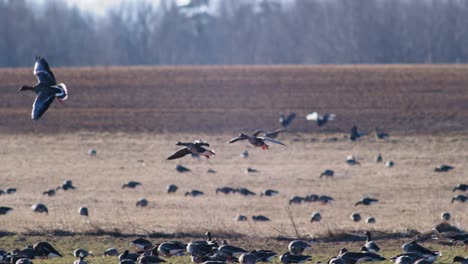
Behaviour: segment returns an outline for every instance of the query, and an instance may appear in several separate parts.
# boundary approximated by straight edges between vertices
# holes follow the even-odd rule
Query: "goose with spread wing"
[[[50,69],[49,65],[45,59],[37,55],[33,73],[38,78],[38,82],[34,87],[28,86],[21,86],[18,91],[25,91],[30,90],[35,92],[37,96],[34,102],[31,115],[32,119],[37,120],[44,114],[51,104],[56,97],[62,104],[62,101],[67,99],[68,95],[67,87],[63,83],[57,84],[56,80],[54,75]]]
[[[315,112],[308,114],[306,117],[307,120],[311,121],[315,121],[319,127],[323,126],[324,125],[329,121],[334,120],[335,114],[331,113],[327,113],[324,115],[323,116],[316,112]]]
[[[189,154],[195,154],[205,156],[206,158],[210,158],[210,156],[214,156],[215,154],[214,150],[210,150],[205,148],[205,147],[209,147],[209,144],[205,141],[199,140],[197,140],[192,143],[192,142],[183,143],[185,142],[178,142],[176,145],[185,147],[179,150],[169,157],[166,159],[171,160],[181,158]]]
[[[277,138],[280,133],[291,133],[297,136],[301,136],[299,134],[292,132],[286,129],[278,129],[272,132],[267,131],[263,130],[257,130],[251,135],[256,137],[263,133],[265,138],[266,137],[272,139],[273,139]]]
[[[281,142],[267,137],[263,137],[251,136],[250,136],[243,133],[236,137],[228,141],[228,143],[233,143],[242,140],[248,140],[248,142],[254,146],[259,147],[263,149],[269,149],[270,145],[269,145],[265,142],[270,142],[281,145],[286,146],[285,144]]]

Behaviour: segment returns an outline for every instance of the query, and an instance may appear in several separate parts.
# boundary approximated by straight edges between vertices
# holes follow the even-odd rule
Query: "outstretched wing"
[[[255,130],[253,134],[251,135],[255,137],[256,137],[260,134],[262,133],[266,134],[269,132],[262,130]]]
[[[242,135],[236,136],[238,137],[232,138],[232,139],[227,142],[229,143],[233,143],[237,141],[244,140],[245,140],[248,138],[246,137],[241,134]]]
[[[307,120],[312,120],[317,121],[319,118],[320,117],[318,113],[316,112],[315,112],[308,114],[306,117]]]
[[[33,104],[32,112],[31,115],[32,119],[37,120],[44,114],[49,107],[53,100],[54,100],[55,96],[53,93],[41,92],[39,92]]]
[[[267,141],[278,144],[285,146],[287,145],[279,141],[266,137],[259,137],[265,141]]]
[[[37,56],[34,68],[34,75],[36,75],[38,82],[48,86],[55,85],[56,85],[56,80],[54,75],[50,69],[49,65],[45,59],[39,56]]]
[[[180,158],[185,156],[186,155],[191,154],[191,153],[187,148],[183,148],[179,150],[169,157],[168,156],[167,160],[171,160]]]

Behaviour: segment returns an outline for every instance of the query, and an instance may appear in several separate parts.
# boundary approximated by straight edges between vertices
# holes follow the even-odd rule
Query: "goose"
[[[171,184],[166,187],[167,193],[174,193],[178,190],[178,186],[174,185],[175,184]]]
[[[127,183],[123,184],[121,188],[123,189],[126,188],[132,188],[132,189],[137,187],[138,186],[143,185],[139,182],[135,181],[130,181]]]
[[[294,119],[296,118],[296,113],[293,112],[286,117],[283,113],[280,113],[280,116],[279,121],[282,127],[285,128],[289,127]]]
[[[451,214],[448,212],[442,212],[440,216],[443,221],[449,221],[451,218]]]
[[[355,165],[359,165],[359,166],[361,165],[360,162],[359,163],[353,155],[349,155],[348,157],[347,155],[346,162],[347,164],[352,166]]]
[[[119,254],[118,250],[115,248],[109,248],[105,250],[103,254],[105,256],[118,256]]]
[[[264,138],[265,137],[272,139],[276,139],[280,133],[291,133],[297,136],[299,136],[298,134],[290,131],[286,129],[278,129],[272,132],[267,131],[263,130],[257,130],[251,135],[255,137],[256,137],[260,135],[260,134],[264,134]]]
[[[374,203],[376,203],[380,200],[376,199],[367,197],[365,197],[359,201],[355,203],[355,206],[362,205],[360,204],[368,206]]]
[[[239,258],[242,254],[247,253],[249,252],[239,247],[233,246],[228,244],[224,244],[218,248],[216,253],[223,257],[225,257],[229,260],[230,259],[232,259],[232,257]]]
[[[37,242],[37,243],[33,245],[33,248],[36,253],[37,256],[42,257],[48,258],[59,257],[63,257],[52,245],[47,242],[41,241],[42,242]]]
[[[169,157],[168,156],[167,160],[171,160],[181,158],[189,154],[193,154],[200,155],[204,156],[209,159],[211,157],[209,156],[214,156],[215,154],[214,150],[210,150],[205,148],[210,146],[207,142],[200,140],[195,140],[192,144],[192,142],[178,142],[175,144],[179,146],[183,146],[185,147],[179,150]]]
[[[81,257],[84,258],[88,256],[89,254],[90,253],[86,250],[81,248],[79,248],[73,251],[75,252],[73,253],[74,257],[81,258]]]
[[[432,251],[422,246],[415,241],[410,241],[412,242],[406,243],[402,246],[403,251],[407,253],[416,253],[421,255],[428,260],[432,262],[434,262],[438,257],[442,255],[439,251]]]
[[[333,257],[326,263],[329,264],[347,264],[345,260],[339,257]]]
[[[64,83],[57,84],[55,77],[50,68],[48,62],[43,58],[37,55],[36,59],[33,74],[38,78],[38,82],[34,87],[28,86],[21,86],[18,91],[25,91],[29,90],[35,92],[37,96],[33,104],[31,116],[33,120],[37,120],[44,114],[51,104],[56,97],[61,103],[68,98],[68,93],[67,88]]]
[[[351,141],[355,141],[362,137],[366,135],[367,134],[363,132],[359,132],[358,129],[358,127],[357,126],[353,126],[351,129],[350,133],[349,138]]]
[[[281,262],[286,264],[289,263],[303,263],[303,262],[312,260],[312,258],[311,256],[303,255],[296,255],[289,253],[291,252],[287,252],[283,254],[279,256],[279,258]]]
[[[193,197],[200,196],[204,195],[204,192],[197,190],[192,190],[187,192],[183,195],[187,196],[191,196]]]
[[[146,239],[142,238],[138,238],[134,240],[133,240],[131,244],[138,250],[140,251],[142,250],[146,250],[144,251],[151,249],[153,246],[152,242]]]
[[[237,215],[232,219],[235,221],[246,221],[248,220],[246,216],[244,215],[239,215],[241,214]]]
[[[468,257],[464,258],[460,256],[455,256],[453,259],[452,263],[459,262],[457,263],[464,264],[468,264]]]
[[[34,262],[30,261],[30,259],[26,258],[25,258],[20,258],[16,260],[15,264],[31,264]]]
[[[453,192],[458,191],[468,191],[468,184],[459,184],[452,189]]]
[[[317,201],[323,203],[321,204],[326,204],[334,201],[334,198],[331,197],[326,195],[322,195],[318,197]]]
[[[180,173],[190,172],[191,170],[188,168],[179,164],[179,165],[176,166],[176,171]]]
[[[81,207],[78,209],[78,213],[82,216],[89,216],[88,209],[87,207]]]
[[[307,202],[314,202],[318,201],[319,197],[319,195],[315,194],[309,194],[311,195],[306,195],[308,196],[304,197],[304,201]]]
[[[43,195],[46,195],[50,197],[50,196],[54,196],[56,193],[55,189],[50,189],[45,191],[44,190]]]
[[[254,216],[256,215],[252,216],[252,220],[255,222],[264,222],[271,221],[268,217],[261,215]]]
[[[224,194],[228,194],[235,193],[236,191],[235,189],[227,186],[223,186],[225,187],[217,188],[216,190],[216,194],[218,194],[220,192]]]
[[[160,244],[157,249],[159,253],[167,257],[183,254],[187,246],[187,245],[181,242],[177,241],[168,241]]]
[[[44,213],[48,214],[48,209],[44,204],[40,203],[36,203],[31,206],[32,210],[37,213]]]
[[[16,193],[17,189],[15,188],[7,188],[6,191],[7,194],[12,194]]]
[[[259,170],[252,168],[248,167],[245,172],[248,173],[255,173],[259,172]]]
[[[376,138],[379,139],[385,139],[389,137],[389,134],[387,133],[382,132],[379,128],[375,128],[376,134]]]
[[[354,222],[358,222],[362,220],[360,219],[362,219],[360,214],[358,213],[352,213],[350,217]]]
[[[146,207],[148,204],[148,200],[144,198],[141,199],[136,202],[136,206],[139,207]]]
[[[329,169],[327,169],[320,174],[320,178],[325,177],[323,176],[328,177],[333,177],[334,175],[334,171]]]
[[[157,248],[153,250],[150,250],[146,251],[140,255],[137,259],[137,263],[144,264],[162,263],[166,261],[158,256]]]
[[[14,209],[10,207],[0,206],[0,215],[5,215],[12,212],[13,210]]]
[[[395,163],[392,161],[386,161],[385,165],[387,166],[385,167],[392,168],[393,167]]]
[[[277,253],[273,251],[269,250],[254,250],[250,252],[252,253],[250,254],[254,254],[259,262],[271,262],[276,255],[277,257]]]
[[[300,204],[306,199],[303,197],[297,196],[293,196],[289,201],[289,205],[294,204]]]
[[[62,184],[61,186],[57,187],[57,190],[60,190],[61,189],[65,191],[69,190],[76,189],[76,188],[73,184],[71,180],[65,180]]]
[[[451,203],[453,203],[455,201],[464,202],[468,200],[468,196],[462,195],[458,195],[453,197],[452,198]]]
[[[406,255],[402,255],[397,257],[392,258],[392,261],[396,262],[394,263],[397,264],[413,264],[415,260],[412,258]]]
[[[243,133],[242,133],[228,141],[229,144],[242,140],[248,140],[249,143],[256,147],[260,147],[265,150],[269,149],[270,145],[269,145],[265,142],[270,142],[281,145],[286,146],[285,144],[279,141],[266,137],[262,137],[250,136]]]
[[[124,252],[118,256],[120,263],[124,263],[124,261],[128,261],[129,260],[133,261],[133,263],[138,260],[139,254],[129,252],[129,250],[124,250]]]
[[[212,169],[208,169],[207,172],[209,174],[216,174],[217,172],[216,171]]]
[[[255,254],[249,253],[243,253],[239,258],[239,263],[244,264],[255,264],[257,261],[257,256]]]
[[[95,149],[89,149],[87,153],[88,153],[89,156],[96,156],[97,154],[97,150]]]
[[[256,193],[251,191],[252,190],[246,189],[248,188],[240,187],[242,188],[238,188],[234,190],[236,192],[244,196],[255,195],[256,195]]]
[[[267,189],[261,192],[261,196],[269,196],[269,197],[278,195],[279,193],[279,191],[271,189]]]
[[[246,150],[239,155],[243,158],[248,158],[249,154],[247,150]]]
[[[375,161],[377,163],[381,163],[383,160],[382,156],[380,153],[376,156]]]
[[[465,252],[468,248],[468,233],[462,233],[464,234],[460,234],[450,237],[452,243],[460,243],[460,242],[466,245],[465,250]]]
[[[371,224],[375,224],[376,223],[376,219],[373,217],[370,217],[366,218],[366,223]]]
[[[435,168],[434,171],[437,172],[447,172],[454,169],[454,167],[449,165],[447,165],[443,164],[445,165],[441,165]]]
[[[371,234],[368,230],[366,233],[366,238],[367,236],[366,242],[364,246],[368,251],[374,253],[378,253],[380,250],[380,248],[375,241],[373,241],[371,237]]]
[[[318,126],[320,127],[324,125],[329,121],[330,121],[334,120],[335,114],[331,113],[327,113],[324,115],[323,116],[316,112],[315,112],[308,114],[306,117],[306,119],[311,121],[315,121]]]
[[[385,258],[377,254],[364,250],[360,252],[348,252],[344,247],[340,252],[339,257],[346,261],[346,263],[358,263],[366,261],[373,262],[386,260]]]
[[[293,240],[295,241],[291,241],[288,246],[288,250],[291,254],[295,255],[299,255],[303,253],[305,249],[310,248],[311,246],[311,244],[307,242],[299,240]]]

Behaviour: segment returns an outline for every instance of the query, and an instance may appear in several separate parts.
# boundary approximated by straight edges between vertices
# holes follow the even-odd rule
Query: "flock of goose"
[[[231,262],[237,262],[250,264],[259,261],[270,261],[277,255],[282,263],[299,263],[312,260],[310,255],[304,255],[304,251],[311,247],[310,242],[296,240],[289,244],[288,251],[280,255],[270,250],[257,250],[249,251],[229,244],[225,241],[219,242],[211,239],[211,234],[207,233],[207,240],[193,241],[186,244],[179,241],[168,241],[153,245],[150,241],[143,239],[138,239],[132,242],[138,253],[132,253],[127,250],[119,255],[116,249],[109,249],[103,254],[108,255],[118,255],[120,263],[151,263],[166,262],[160,255],[167,259],[174,255],[182,255],[189,254],[193,262],[211,264]],[[56,98],[61,102],[68,98],[68,92],[64,83],[58,84],[46,60],[41,57],[36,57],[34,68],[34,74],[39,82],[34,86],[22,86],[19,91],[32,91],[37,94],[31,114],[33,120],[37,120],[43,115]],[[287,129],[296,117],[295,112],[287,116],[281,115],[279,120],[282,128],[271,132],[259,129],[250,135],[242,133],[228,141],[229,144],[241,141],[245,141],[254,146],[266,150],[270,148],[269,143],[285,146],[287,145],[276,139],[280,133],[295,133]],[[39,242],[32,246],[10,252],[0,250],[0,263],[29,263],[35,257],[47,257],[62,256],[48,242]],[[338,255],[329,260],[328,264],[352,264],[367,261],[381,261],[386,259],[379,254],[380,249],[368,232],[366,242],[359,252],[351,252],[343,248]],[[413,241],[402,245],[403,253],[391,259],[396,263],[403,264],[416,263],[420,264],[432,263],[440,256],[440,252],[430,250]],[[209,143],[201,140],[196,140],[192,142],[176,142],[181,148],[167,158],[169,160],[179,159],[189,155],[209,158],[216,155],[215,151],[209,149]],[[332,197],[325,195],[310,194],[305,197],[295,196],[289,200],[289,204],[312,202],[328,203],[334,201]],[[307,120],[314,121],[319,127],[334,119],[335,114],[329,113],[322,115],[315,112],[306,116]],[[225,186],[216,189],[216,193],[250,195],[257,195],[246,188],[234,188]],[[53,196],[59,190],[67,191],[75,188],[71,181],[65,181],[60,187],[44,191],[44,195]],[[367,134],[359,131],[357,126],[353,126],[348,137],[350,141],[356,141]],[[75,263],[84,264],[88,255],[86,250],[80,249],[74,252],[78,259]],[[365,197],[355,203],[355,206],[369,205],[380,201],[371,197]],[[462,233],[452,237],[452,241],[459,241],[468,246],[468,233]],[[47,207],[43,204],[34,204],[31,209],[38,213],[48,213]],[[437,172],[447,172],[455,168],[449,165],[441,165],[433,170]],[[468,200],[468,195],[457,195],[452,198],[452,202],[464,202]],[[122,188],[134,188],[142,184],[135,181],[130,181],[122,185]],[[277,190],[268,189],[262,192],[261,196],[272,196],[279,194]],[[388,134],[376,128],[376,138],[381,139],[389,138]],[[361,165],[353,156],[348,156],[345,162],[350,165]],[[320,174],[320,178],[334,176],[334,170],[328,169]],[[186,197],[203,195],[202,191],[192,190],[185,193]],[[321,216],[319,212],[314,212],[310,218],[310,222],[321,221]],[[268,217],[261,215],[252,216],[252,221],[270,221]],[[468,184],[459,184],[452,190],[467,192]],[[13,208],[2,206],[0,210],[0,215],[12,212]],[[463,264],[468,264],[468,259],[458,256],[452,260]],[[136,206],[146,207],[149,203],[145,198],[136,202]],[[178,191],[177,185],[170,185],[166,188],[169,194]],[[0,190],[0,195],[16,193],[16,188],[10,188],[5,191]],[[80,207],[78,211],[81,216],[88,216],[88,208]],[[354,221],[360,221],[361,217],[358,213],[354,213],[349,217]],[[237,215],[234,219],[238,221],[244,221],[248,218],[243,215]],[[179,164],[176,169],[180,172],[190,171]],[[443,213],[442,218],[447,221],[451,215],[447,213]],[[366,222],[375,224],[375,218],[369,217]],[[383,162],[380,154],[376,157],[376,162]],[[394,166],[393,161],[387,161],[386,165],[390,167]],[[90,150],[89,155],[96,155],[96,150]],[[247,157],[249,153],[245,152],[242,156]]]
[[[271,262],[277,257],[281,263],[301,263],[312,260],[312,256],[304,253],[313,246],[313,242],[298,240],[291,241],[288,246],[287,251],[281,254],[267,249],[257,249],[250,251],[230,244],[226,241],[213,240],[210,232],[206,232],[207,240],[191,241],[187,243],[175,240],[162,242],[155,244],[144,238],[135,239],[131,243],[134,253],[127,249],[120,254],[117,248],[108,248],[101,254],[106,257],[117,257],[120,264],[133,264],[138,263],[147,264],[169,262],[172,256],[190,256],[192,263],[215,264],[233,263],[254,264],[258,262]],[[63,257],[50,243],[42,241],[33,245],[29,245],[22,249],[15,249],[9,252],[0,248],[0,263],[30,264],[32,259],[39,258]],[[330,258],[326,264],[354,264],[364,262],[377,262],[387,260],[380,253],[381,249],[376,242],[372,240],[370,232],[366,232],[366,240],[360,251],[356,252],[349,251],[345,248],[341,249],[337,255]],[[443,254],[438,251],[434,251],[427,248],[415,241],[411,241],[402,245],[403,253],[392,257],[391,260],[397,264],[430,264]],[[82,248],[77,248],[73,254],[77,259],[73,264],[87,264],[86,257],[94,254]],[[454,256],[452,263],[468,264],[468,259],[461,256]],[[453,236],[452,240],[464,241],[468,240],[468,234]],[[322,264],[319,260],[316,264]]]

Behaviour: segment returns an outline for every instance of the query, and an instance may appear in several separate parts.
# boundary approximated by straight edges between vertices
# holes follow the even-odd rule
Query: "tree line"
[[[178,6],[171,0],[162,0],[158,6],[142,1],[125,1],[120,5],[111,9],[103,16],[97,16],[56,0],[37,2],[25,0],[0,0],[0,67],[30,66],[35,54],[46,56],[55,65],[77,66],[112,65],[170,65],[193,64],[310,64],[373,63],[466,63],[468,59],[468,0],[292,0],[286,3],[270,0],[257,1],[237,0],[218,0],[215,10],[208,8],[209,0],[193,0],[188,6]]]

